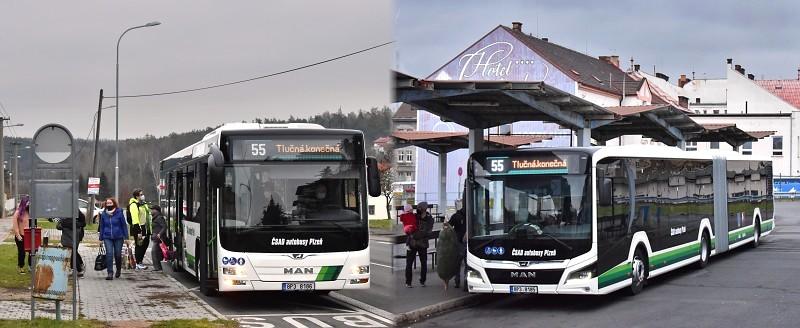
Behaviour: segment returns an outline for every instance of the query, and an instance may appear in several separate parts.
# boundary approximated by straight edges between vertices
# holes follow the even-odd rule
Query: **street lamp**
[[[116,77],[115,90],[116,123],[115,144],[115,198],[119,200],[119,45],[123,36],[129,31],[135,29],[156,26],[162,23],[155,21],[139,26],[137,26],[126,29],[119,37],[116,48]]]

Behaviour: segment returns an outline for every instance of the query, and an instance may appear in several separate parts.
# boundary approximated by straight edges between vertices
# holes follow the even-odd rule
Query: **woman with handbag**
[[[122,210],[118,206],[118,202],[113,198],[108,198],[105,203],[105,210],[101,212],[99,224],[99,235],[107,253],[106,258],[106,269],[108,274],[105,280],[113,280],[114,277],[119,278],[121,274],[122,258],[122,248],[123,242],[128,235],[128,227]],[[114,264],[116,264],[116,274],[114,274]]]
[[[17,256],[18,260],[17,264],[18,268],[18,273],[22,274],[26,273],[24,268],[25,260],[25,255],[24,242],[23,238],[25,229],[29,228],[30,221],[29,208],[29,196],[22,196],[17,211],[14,212],[13,217],[13,231],[15,235],[15,241],[17,248],[18,254]],[[31,258],[28,254],[28,266],[31,267]]]
[[[164,216],[162,215],[160,206],[158,204],[150,206],[153,227],[152,228],[153,233],[151,238],[153,246],[151,253],[153,265],[153,271],[162,271],[161,261],[165,259],[162,249],[162,245],[166,246],[165,242],[167,239],[166,229],[167,231],[167,224]]]

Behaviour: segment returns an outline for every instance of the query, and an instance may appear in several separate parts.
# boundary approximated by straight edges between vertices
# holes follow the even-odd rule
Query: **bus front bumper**
[[[582,271],[592,264],[596,260],[580,261],[573,261],[564,264],[552,263],[534,264],[524,267],[509,263],[499,264],[495,263],[491,264],[475,257],[468,255],[467,281],[468,291],[472,293],[524,294],[554,294],[577,295],[588,295],[601,294],[598,290],[597,278],[593,276],[587,276],[580,278],[576,278],[578,272]],[[524,272],[528,274],[532,272],[537,273],[552,272],[556,271],[562,272],[546,283],[542,283],[534,277],[528,278],[514,278],[514,282],[502,281],[492,281],[486,270],[493,270],[494,277],[509,277],[513,274],[520,275]]]

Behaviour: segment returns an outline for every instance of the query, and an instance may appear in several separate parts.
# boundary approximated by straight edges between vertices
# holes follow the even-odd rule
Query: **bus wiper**
[[[573,248],[558,238],[549,233],[543,232],[542,232],[538,235],[542,235],[550,238],[566,248],[570,251],[574,250],[573,249]]]
[[[477,249],[480,249],[487,245],[492,243],[498,240],[496,239],[498,238],[492,238],[488,240],[484,242],[483,242],[476,246],[473,246]]]
[[[347,233],[348,237],[352,237],[353,235],[353,234],[352,230],[335,221],[324,221],[330,223],[337,227],[338,229]],[[323,221],[319,220],[317,220],[321,222]]]

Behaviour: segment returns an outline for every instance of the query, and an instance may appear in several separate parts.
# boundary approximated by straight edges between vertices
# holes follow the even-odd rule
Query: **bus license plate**
[[[538,292],[538,287],[536,286],[510,286],[510,293],[515,294],[537,294]]]
[[[283,283],[282,286],[282,290],[285,291],[311,291],[315,290],[315,283],[311,282],[305,282],[303,283]]]

